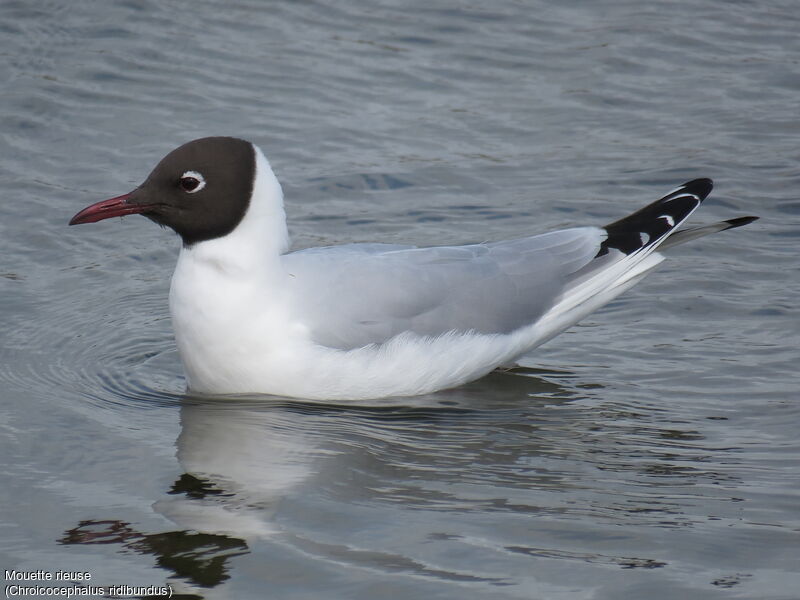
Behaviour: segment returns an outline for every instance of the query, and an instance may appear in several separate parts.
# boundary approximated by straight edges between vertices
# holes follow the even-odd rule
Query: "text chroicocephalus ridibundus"
[[[695,237],[747,224],[757,217],[743,217],[692,229],[676,230],[712,190],[711,179],[691,180],[651,205],[605,227],[577,227],[509,241],[456,246],[419,247],[382,244],[351,244],[290,252],[281,187],[260,148],[246,141],[227,137],[210,137],[192,141],[167,154],[140,187],[127,194],[91,205],[74,216],[70,224],[89,223],[115,216],[139,213],[178,232],[183,241],[170,288],[170,308],[177,345],[191,392],[215,394],[262,393],[321,400],[354,400],[423,394],[465,383],[515,361],[622,293],[664,259],[659,251]]]

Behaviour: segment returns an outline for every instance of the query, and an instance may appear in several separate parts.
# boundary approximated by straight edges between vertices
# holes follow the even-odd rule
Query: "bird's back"
[[[495,243],[421,248],[375,244],[355,244],[299,251],[284,256],[284,265],[287,270],[298,317],[307,325],[314,341],[330,348],[349,349],[386,341],[403,331],[422,336],[438,336],[448,332],[494,334],[505,334],[535,322],[557,301],[575,273],[588,264],[597,253],[604,236],[600,228],[587,227],[558,231],[530,237]]]

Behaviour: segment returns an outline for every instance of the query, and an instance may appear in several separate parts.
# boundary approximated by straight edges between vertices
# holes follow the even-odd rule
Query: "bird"
[[[166,155],[143,182],[131,192],[87,206],[70,220],[69,225],[91,223],[117,216],[140,214],[178,234],[182,243],[170,285],[169,310],[188,392],[200,395],[266,394],[311,400],[345,402],[420,395],[465,384],[498,369],[515,366],[521,358],[633,286],[664,259],[663,250],[707,234],[746,225],[759,217],[746,216],[689,228],[680,227],[712,190],[712,180],[704,178],[689,181],[647,206],[605,226],[578,226],[505,241],[430,247],[381,243],[351,243],[290,251],[282,188],[259,145],[234,137],[207,137],[187,142]]]

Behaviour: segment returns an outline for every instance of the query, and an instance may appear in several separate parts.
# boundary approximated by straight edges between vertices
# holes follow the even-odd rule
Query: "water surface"
[[[795,598],[800,581],[800,475],[798,467],[798,245],[800,234],[797,97],[800,92],[800,14],[793,2],[628,2],[371,3],[201,2],[6,1],[0,5],[0,182],[0,326],[0,429],[0,568],[89,571],[94,585],[171,585],[177,598],[541,598],[548,599]],[[171,334],[165,295],[178,246],[175,237],[138,217],[67,229],[69,217],[90,202],[131,190],[166,151],[196,136],[242,136],[261,145],[283,183],[295,248],[355,241],[446,243],[508,238],[565,226],[608,223],[693,177],[712,176],[718,185],[696,222],[758,213],[759,223],[682,247],[645,282],[538,351],[527,370],[495,374],[465,387],[402,402],[343,407],[276,398],[202,399],[187,397]]]

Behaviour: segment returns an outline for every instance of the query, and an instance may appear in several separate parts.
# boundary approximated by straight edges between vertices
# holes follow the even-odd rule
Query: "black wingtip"
[[[677,227],[695,210],[710,193],[713,188],[712,179],[700,178],[685,183],[662,198],[627,216],[606,226],[607,238],[602,242],[597,257],[606,254],[611,247],[627,254],[631,254],[645,248],[661,242],[671,231]]]
[[[755,216],[744,216],[724,221],[729,225],[726,229],[730,229],[740,227],[746,225],[755,221],[761,217]]]
[[[713,181],[709,178],[698,178],[685,183],[681,187],[683,192],[698,196],[701,201],[705,199],[709,195],[713,188]]]

